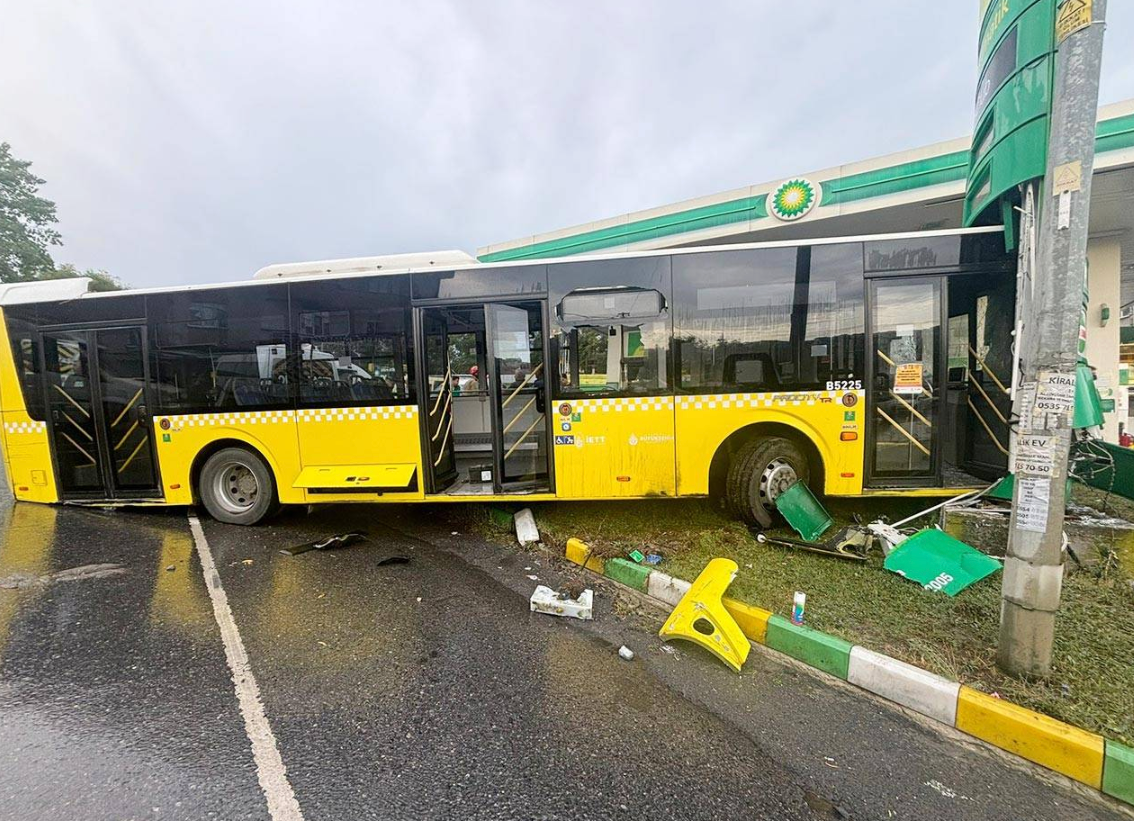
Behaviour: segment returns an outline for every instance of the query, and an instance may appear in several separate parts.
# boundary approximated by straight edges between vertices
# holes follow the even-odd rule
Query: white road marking
[[[303,821],[303,816],[290,783],[260,697],[260,692],[206,539],[198,519],[191,513],[188,518],[216,619],[219,627],[247,735],[250,740],[259,782],[266,799],[270,816],[275,821]]]

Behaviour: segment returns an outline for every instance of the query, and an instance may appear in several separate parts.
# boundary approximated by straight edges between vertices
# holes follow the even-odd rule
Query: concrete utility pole
[[[1007,556],[1003,577],[1001,623],[998,660],[1002,670],[1017,675],[1044,676],[1050,674],[1056,614],[1059,606],[1063,572],[1062,541],[1081,310],[1086,275],[1089,208],[1094,158],[1106,0],[1064,0],[1057,11],[1057,47],[1047,168],[1040,206],[1038,248],[1031,316],[1025,316],[1023,339],[1019,340],[1022,378],[1015,405],[1018,422],[1014,495]]]

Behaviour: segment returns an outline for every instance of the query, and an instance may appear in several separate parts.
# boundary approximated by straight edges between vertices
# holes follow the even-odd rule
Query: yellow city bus
[[[620,499],[717,495],[747,522],[768,525],[778,495],[798,480],[829,496],[953,493],[1003,475],[1007,463],[1016,269],[998,228],[666,250],[508,263],[344,273],[323,262],[307,276],[269,267],[248,282],[88,294],[82,281],[0,286],[6,346],[0,360],[0,388],[5,464],[16,499],[50,503],[202,505],[219,521],[256,524],[282,505],[327,502]]]

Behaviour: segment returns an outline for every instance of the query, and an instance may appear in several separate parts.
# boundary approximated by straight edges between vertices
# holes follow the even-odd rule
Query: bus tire
[[[220,522],[241,525],[254,525],[273,515],[279,507],[274,478],[271,469],[262,457],[252,451],[238,447],[229,447],[212,454],[201,468],[198,485],[198,496],[209,514]]]
[[[775,513],[775,498],[797,481],[808,482],[810,478],[810,466],[807,458],[795,443],[784,437],[773,436],[755,438],[741,447],[730,462],[727,478],[726,498],[734,514],[750,525],[766,528],[771,527]]]

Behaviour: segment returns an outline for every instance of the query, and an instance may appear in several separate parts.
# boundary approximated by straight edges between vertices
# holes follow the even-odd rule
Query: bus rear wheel
[[[279,506],[272,470],[260,456],[244,448],[232,447],[223,449],[209,457],[200,471],[197,494],[212,518],[225,523],[243,525],[253,525],[274,514]]]
[[[806,457],[797,445],[787,438],[772,436],[753,439],[741,447],[730,462],[727,480],[727,500],[734,514],[750,525],[766,528],[771,527],[776,511],[775,502],[779,495],[798,482],[808,483],[810,476],[810,467]]]

